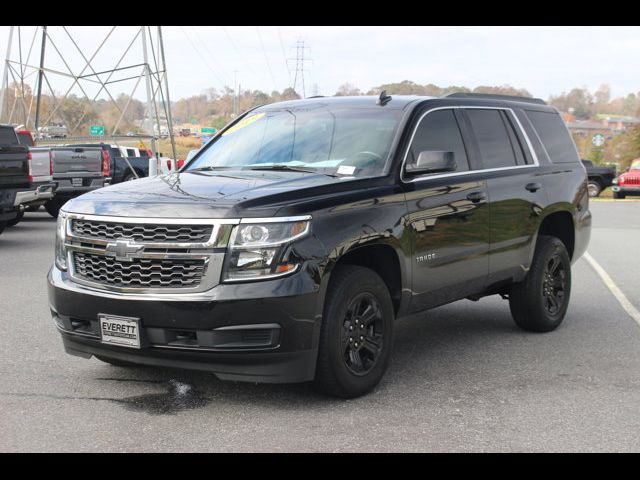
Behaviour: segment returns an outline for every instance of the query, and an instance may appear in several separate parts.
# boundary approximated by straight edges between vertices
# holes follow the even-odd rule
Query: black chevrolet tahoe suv
[[[59,218],[54,265],[48,275],[51,313],[68,353],[117,365],[152,365],[207,370],[224,379],[257,382],[313,382],[322,393],[351,398],[369,392],[381,379],[390,362],[396,319],[461,299],[497,295],[507,299],[516,324],[525,331],[548,332],[560,326],[570,302],[571,266],[586,250],[591,228],[586,171],[560,115],[541,100],[487,95],[455,94],[441,98],[383,95],[376,97],[315,98],[272,104],[251,110],[226,127],[177,173],[107,187],[73,199],[63,207]]]

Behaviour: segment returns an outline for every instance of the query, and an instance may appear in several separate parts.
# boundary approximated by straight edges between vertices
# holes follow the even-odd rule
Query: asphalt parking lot
[[[22,223],[0,235],[0,451],[513,451],[640,451],[640,326],[631,318],[585,259],[575,263],[571,306],[562,327],[549,334],[527,334],[514,327],[506,301],[492,297],[477,302],[461,301],[399,323],[393,363],[379,387],[367,397],[346,401],[319,396],[307,385],[259,385],[221,382],[210,374],[155,368],[119,368],[66,355],[49,314],[45,278],[53,257],[55,222],[45,213],[28,213]],[[635,308],[640,309],[640,290],[638,286],[640,231],[640,202],[592,202],[594,225],[589,253],[602,266]]]

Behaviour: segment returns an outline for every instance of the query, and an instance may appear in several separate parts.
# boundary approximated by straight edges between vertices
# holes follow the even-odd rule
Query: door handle
[[[541,189],[541,187],[542,187],[540,183],[530,183],[525,186],[526,190],[527,190],[531,192],[535,192]]]
[[[484,192],[476,191],[477,192],[472,192],[467,195],[467,199],[472,202],[475,203],[479,203],[484,202],[487,200],[487,196]]]

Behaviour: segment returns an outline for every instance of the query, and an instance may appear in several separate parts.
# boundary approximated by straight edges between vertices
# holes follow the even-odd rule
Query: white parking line
[[[587,261],[600,277],[603,282],[615,297],[623,308],[640,327],[640,313],[615,283],[609,275],[599,263],[586,251],[583,258]]]

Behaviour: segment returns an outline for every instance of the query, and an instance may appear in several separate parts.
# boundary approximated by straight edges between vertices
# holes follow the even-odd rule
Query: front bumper
[[[321,314],[321,301],[317,288],[303,272],[277,280],[243,284],[221,284],[207,292],[197,294],[145,295],[107,293],[81,286],[69,281],[67,274],[53,267],[48,276],[49,301],[53,319],[62,336],[66,352],[87,358],[97,355],[139,364],[211,371],[222,379],[229,380],[272,383],[288,383],[308,381],[314,378]],[[101,343],[98,317],[100,313],[140,318],[142,348],[134,349]]]
[[[640,186],[625,186],[615,185],[612,187],[612,191],[622,193],[626,195],[640,195]]]
[[[57,183],[51,182],[43,184],[38,185],[32,190],[17,192],[14,202],[14,206],[25,205],[40,201],[45,201],[53,198]]]

